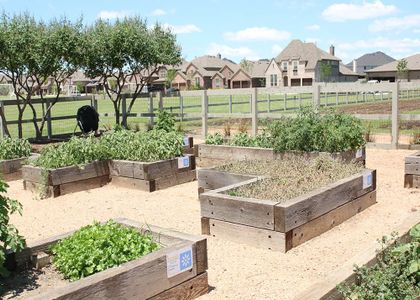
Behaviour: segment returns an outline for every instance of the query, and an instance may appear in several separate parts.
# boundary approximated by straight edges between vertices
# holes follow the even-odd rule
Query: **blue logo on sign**
[[[372,174],[369,174],[367,178],[367,183],[369,186],[372,185]]]
[[[184,167],[188,167],[189,165],[189,157],[187,156],[188,157],[183,157],[183,165]]]
[[[179,258],[180,260],[180,269],[181,271],[189,269],[192,267],[192,250],[189,250],[181,253]]]
[[[183,142],[185,146],[189,146],[189,138],[188,137],[184,137],[184,138]]]

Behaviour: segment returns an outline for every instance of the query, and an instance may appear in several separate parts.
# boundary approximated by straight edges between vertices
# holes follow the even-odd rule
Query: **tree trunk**
[[[8,127],[6,118],[4,114],[4,112],[0,107],[0,117],[2,122],[3,128],[3,130],[6,136],[10,137],[10,133]]]
[[[22,127],[23,111],[24,113],[23,109],[19,108],[18,117],[18,121],[17,119],[18,123],[17,125],[18,127],[18,138],[23,138],[23,131]]]
[[[120,125],[120,112],[119,108],[118,103],[117,101],[112,101],[113,103],[114,108],[115,118],[116,125]]]

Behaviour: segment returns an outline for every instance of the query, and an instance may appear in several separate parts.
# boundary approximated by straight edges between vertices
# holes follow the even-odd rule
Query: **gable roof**
[[[377,51],[377,52],[365,54],[354,60],[356,60],[358,66],[379,66],[395,61],[395,59],[388,55],[380,51]],[[345,65],[352,68],[353,62],[349,62],[351,63],[349,63]]]
[[[232,81],[235,81],[233,80],[234,78],[235,77],[240,73],[243,73],[244,75],[250,79],[251,79],[251,77],[247,72],[242,69],[238,69],[237,72],[234,73],[231,78]]]
[[[375,72],[396,72],[397,70],[397,66],[399,61],[394,61],[378,67],[370,70],[367,70],[366,73]],[[420,54],[415,54],[404,59],[407,61],[407,66],[408,70],[420,70]]]
[[[340,61],[339,66],[339,73],[343,75],[350,76],[358,76],[360,75],[354,72],[342,63]]]
[[[197,57],[191,61],[195,66],[205,68],[222,68],[226,65],[230,67],[233,71],[235,71],[233,68],[238,65],[236,64],[230,60],[225,58],[222,59],[218,57],[209,55],[205,55],[203,56]]]
[[[297,59],[304,61],[307,61],[306,68],[309,69],[315,69],[317,62],[321,60],[333,60],[340,61],[340,59],[319,48],[313,43],[305,43],[299,40],[292,40],[288,45],[275,59],[276,63],[280,63],[281,61],[285,61]]]
[[[217,72],[210,78],[213,79],[218,76],[219,77],[222,79],[226,78],[223,76],[224,75],[218,72]]]
[[[256,61],[253,61],[252,64],[251,68],[249,72],[249,75],[253,78],[265,77],[265,72],[270,64],[270,61],[266,60],[260,60]]]

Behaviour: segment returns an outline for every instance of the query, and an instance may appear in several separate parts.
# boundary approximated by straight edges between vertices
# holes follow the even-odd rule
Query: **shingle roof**
[[[339,71],[342,75],[351,76],[358,76],[360,75],[354,72],[342,63],[340,61],[339,67]]]
[[[270,61],[264,60],[261,60],[257,61],[253,61],[250,69],[249,74],[252,78],[256,78],[265,77],[265,72],[267,68],[270,63]]]
[[[366,71],[367,73],[374,72],[390,72],[397,71],[397,69],[398,61],[395,61],[391,62],[373,69]],[[420,70],[420,54],[415,54],[404,59],[407,61],[407,68],[410,70]]]
[[[304,61],[307,61],[306,68],[309,69],[315,69],[317,62],[324,59],[327,60],[335,60],[339,61],[340,59],[332,55],[327,52],[320,49],[313,43],[305,43],[299,40],[292,40],[288,45],[275,59],[276,63],[280,63],[281,61],[297,59]]]
[[[380,51],[376,51],[378,52],[364,54],[364,55],[356,59],[357,65],[364,66],[380,66],[390,62],[395,61],[395,59],[384,53]],[[351,63],[349,63],[345,65],[352,68],[353,62],[349,62]]]
[[[231,68],[235,68],[236,64],[230,60],[225,58],[222,59],[215,56],[206,55],[195,58],[191,61],[195,66],[205,68],[219,68],[219,69],[227,65]]]

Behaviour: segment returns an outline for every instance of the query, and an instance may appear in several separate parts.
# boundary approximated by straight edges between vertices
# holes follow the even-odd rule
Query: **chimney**
[[[356,73],[357,73],[357,62],[354,58],[353,63],[353,72]]]
[[[218,53],[217,56],[217,58],[221,59],[222,57],[220,53]]]
[[[330,51],[329,51],[331,55],[335,56],[335,48],[332,44],[330,47]]]

